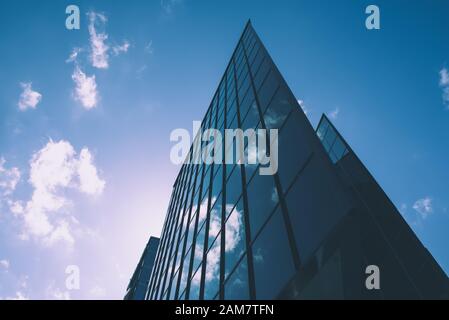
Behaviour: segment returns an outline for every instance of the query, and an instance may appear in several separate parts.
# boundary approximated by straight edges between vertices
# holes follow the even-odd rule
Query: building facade
[[[150,238],[144,250],[127,288],[127,292],[123,300],[144,300],[146,292],[150,279],[151,273],[154,263],[160,239],[155,237],[150,237]]]
[[[278,171],[273,175],[259,175],[260,164],[214,164],[185,162],[175,182],[162,232],[161,241],[146,295],[146,299],[179,299],[183,300],[212,299],[296,299],[319,298],[343,299],[352,298],[447,298],[448,282],[446,275],[416,237],[391,202],[325,116],[315,131],[249,22],[238,42],[201,125],[201,129],[216,128],[222,132],[226,129],[277,129],[279,134],[278,145]],[[381,289],[367,289],[366,284],[368,266],[378,266]],[[222,144],[224,155],[230,146]],[[193,145],[188,160],[192,158],[195,150]]]

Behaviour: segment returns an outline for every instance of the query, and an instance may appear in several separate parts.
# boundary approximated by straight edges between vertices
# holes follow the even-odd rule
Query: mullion
[[[287,206],[282,190],[278,173],[275,173],[274,176],[275,184],[279,198],[279,202],[281,206],[284,219],[284,225],[286,229],[289,242],[290,246],[291,253],[294,263],[296,271],[300,269],[300,259],[298,249],[296,244]],[[263,129],[267,130],[267,129],[261,108],[256,88],[255,87],[253,75],[251,70],[248,70],[252,89],[254,94],[257,107],[261,123]],[[260,45],[264,50],[265,57],[271,65],[270,70],[274,67],[272,62],[262,44],[258,38],[257,39]],[[243,44],[244,56],[245,60],[248,65],[248,59],[245,46]],[[270,143],[265,144],[270,147]],[[275,70],[272,70],[267,73],[273,72]],[[268,134],[266,139],[269,139]]]

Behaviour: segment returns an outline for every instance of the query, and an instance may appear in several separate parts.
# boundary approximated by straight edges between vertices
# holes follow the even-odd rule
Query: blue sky
[[[149,1],[1,1],[0,9],[0,298],[113,298],[120,299],[149,236],[160,234],[173,183],[179,168],[171,163],[169,133],[176,128],[191,128],[193,120],[201,120],[248,17],[298,100],[302,101],[311,122],[315,127],[322,113],[327,114],[399,209],[424,244],[448,273],[449,213],[449,74],[449,3],[443,0],[423,1],[271,1],[248,1],[153,0]],[[369,31],[365,28],[365,7],[375,3],[380,7],[381,29]],[[77,4],[81,12],[81,30],[67,30],[65,9],[68,4]],[[80,271],[80,290],[68,290],[65,284],[68,265],[77,265]],[[70,59],[72,52],[78,52],[76,58]]]

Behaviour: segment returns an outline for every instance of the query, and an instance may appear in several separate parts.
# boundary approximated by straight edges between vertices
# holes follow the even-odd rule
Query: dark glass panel
[[[225,227],[225,277],[230,273],[246,249],[245,235],[244,222],[243,210],[237,206],[232,212],[226,222]]]
[[[220,235],[215,240],[207,254],[206,262],[205,279],[205,286],[204,297],[206,300],[210,300],[214,298],[219,289],[220,273]]]
[[[282,215],[279,208],[268,222],[256,240],[253,245],[253,255],[256,291],[256,299],[275,299],[283,287],[294,274],[295,270],[293,262]]]
[[[256,173],[253,177],[248,186],[248,200],[250,224],[252,237],[254,237],[268,217],[279,201],[279,199],[274,182],[274,177],[269,175],[261,175]]]
[[[247,260],[246,256],[245,256],[234,271],[227,280],[225,284],[225,299],[230,300],[244,300],[249,299],[249,292]]]

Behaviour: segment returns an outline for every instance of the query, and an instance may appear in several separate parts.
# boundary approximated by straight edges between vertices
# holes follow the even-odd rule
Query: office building
[[[154,264],[155,258],[159,243],[159,238],[154,237],[150,237],[150,238],[144,250],[127,288],[127,292],[123,300],[144,300],[147,287],[149,282],[152,269]]]
[[[382,299],[409,298],[413,299],[448,298],[448,277],[418,239],[397,210],[349,146],[324,115],[315,131],[249,21],[239,40],[202,122],[201,129],[216,128],[222,132],[226,129],[277,129],[279,134],[278,145],[278,171],[273,175],[261,175],[258,170],[261,165],[244,163],[230,164],[193,164],[188,161],[182,166],[174,184],[155,264],[146,293],[147,299],[326,299]],[[223,144],[223,153],[228,145]]]

